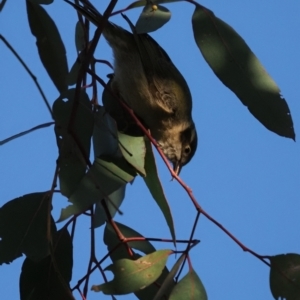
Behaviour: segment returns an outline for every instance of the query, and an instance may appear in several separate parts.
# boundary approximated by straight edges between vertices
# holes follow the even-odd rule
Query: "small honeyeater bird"
[[[157,142],[165,155],[173,164],[173,170],[178,175],[182,167],[189,162],[195,153],[197,146],[197,135],[195,125],[192,119],[192,100],[189,88],[184,78],[172,62],[165,50],[160,47],[156,41],[147,34],[138,34],[135,32],[131,33],[124,29],[108,21],[103,30],[103,34],[108,43],[112,48],[114,56],[114,74],[111,87],[113,91],[123,99],[143,121],[149,129],[152,136]],[[97,26],[101,21],[103,17],[89,1],[82,1],[84,6],[65,0],[89,20]]]

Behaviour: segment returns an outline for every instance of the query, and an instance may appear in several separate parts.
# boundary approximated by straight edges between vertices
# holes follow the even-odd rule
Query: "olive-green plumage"
[[[190,161],[196,151],[197,143],[197,136],[195,126],[191,116],[192,108],[192,100],[189,88],[184,78],[175,66],[165,51],[160,47],[156,41],[147,34],[133,34],[112,23],[108,22],[103,31],[103,35],[113,50],[114,58],[114,75],[112,83],[112,88],[115,93],[119,94],[122,98],[144,122],[150,130],[151,134],[157,141],[164,153],[173,164],[175,172],[179,173],[181,167]],[[69,3],[92,22],[96,25],[100,23],[102,16],[89,2],[84,2],[85,6],[76,5],[66,0]]]

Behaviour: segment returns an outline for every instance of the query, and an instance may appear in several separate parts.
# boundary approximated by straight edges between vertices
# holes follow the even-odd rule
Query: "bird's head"
[[[195,126],[193,122],[182,130],[182,126],[175,126],[166,134],[158,141],[160,146],[166,157],[172,162],[174,171],[178,176],[184,164],[185,165],[191,160],[195,153],[197,148],[197,134]]]

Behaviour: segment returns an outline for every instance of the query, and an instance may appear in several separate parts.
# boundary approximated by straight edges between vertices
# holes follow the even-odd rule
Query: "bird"
[[[195,124],[192,118],[192,96],[186,80],[173,63],[166,52],[149,34],[145,33],[130,32],[111,22],[107,21],[102,33],[105,38],[112,49],[114,58],[114,73],[111,85],[112,90],[123,99],[143,122],[150,131],[152,137],[154,138],[164,154],[173,165],[173,170],[177,176],[185,164],[189,163],[196,151],[198,138]],[[81,1],[84,5],[72,3],[68,0],[64,0],[71,5],[80,13],[97,26],[102,23],[103,16],[97,10],[89,1]],[[132,24],[131,29],[135,29]]]

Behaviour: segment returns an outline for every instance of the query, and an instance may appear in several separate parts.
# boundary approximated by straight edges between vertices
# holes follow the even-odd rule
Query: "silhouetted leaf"
[[[106,197],[108,198],[104,200],[106,203],[107,208],[111,214],[109,215],[113,218],[118,210],[117,210],[121,205],[125,197],[125,195],[126,185],[123,185],[118,189]],[[102,205],[101,206],[101,202],[97,203],[96,204],[94,216],[93,223],[93,227],[96,228],[101,226],[104,225],[107,220],[107,217]]]
[[[171,16],[171,12],[166,8],[160,5],[156,5],[151,3],[146,5],[143,10],[137,21],[136,25],[136,29],[137,33],[146,33],[154,31],[160,28],[170,20]]]
[[[74,192],[69,199],[69,202],[74,204],[62,209],[59,221],[65,220],[72,215],[80,213],[88,209],[93,204],[106,197],[127,183],[132,181],[136,174],[135,170],[122,158],[102,157],[96,159],[91,168],[83,178]]]
[[[157,203],[161,210],[164,216],[169,228],[174,244],[176,238],[174,224],[172,216],[171,211],[166,198],[160,181],[158,175],[154,157],[152,149],[151,144],[148,139],[145,139],[146,151],[145,164],[145,168],[147,176],[143,178],[152,196]]]
[[[54,124],[54,122],[48,122],[34,127],[30,129],[17,134],[10,137],[4,140],[0,141],[0,146],[1,146],[6,143],[10,142],[10,141],[25,135],[39,129],[43,128],[48,127]]]
[[[300,255],[296,254],[288,253],[290,254],[285,254],[270,257],[271,264],[270,275],[270,288],[274,299],[299,300],[300,298]]]
[[[195,40],[203,56],[209,65],[220,80],[239,97],[242,102],[249,110],[265,127],[279,135],[295,139],[295,135],[293,127],[293,123],[288,105],[281,95],[278,87],[271,77],[267,73],[257,58],[242,38],[237,34],[235,30],[223,21],[215,16],[211,11],[197,4],[192,20]]]
[[[109,270],[114,273],[114,278],[112,281],[99,285],[91,287],[93,291],[101,291],[105,294],[109,294],[118,295],[126,294],[134,292],[146,287],[155,281],[161,274],[165,266],[167,260],[169,256],[172,252],[171,250],[159,250],[155,252],[138,259],[137,260],[121,259],[104,269]]]
[[[88,158],[90,153],[91,138],[93,130],[93,118],[91,104],[87,94],[82,90],[80,94],[78,107],[75,116],[72,116],[75,94],[75,89],[71,89],[66,92],[62,93],[60,97],[53,103],[53,114],[56,125],[55,126],[55,131],[60,155],[58,160],[59,170],[60,192],[67,197],[70,197],[73,192],[86,172],[86,161],[81,151],[83,149],[85,153],[85,157]],[[73,133],[76,137],[76,142],[70,134],[68,128],[71,116],[73,119]],[[80,149],[78,144],[80,144],[81,150]]]
[[[180,300],[184,299],[197,300],[207,300],[208,298],[204,287],[200,279],[193,269],[190,269],[188,273],[176,284],[169,298],[171,300]]]
[[[97,111],[95,114],[95,124],[94,128],[93,137],[94,157],[96,158],[102,155],[106,155],[118,157],[122,157],[122,154],[119,148],[118,137],[117,138],[118,133],[116,124],[115,122],[102,106],[98,106]]]
[[[49,242],[47,235],[47,229],[50,216],[50,210],[49,197],[47,193],[34,193],[25,195],[22,197],[14,199],[8,202],[1,207],[0,212],[0,264],[5,263],[9,263],[24,253],[26,256],[35,261],[39,261],[49,254]]]
[[[85,47],[85,38],[84,29],[82,24],[79,20],[76,24],[75,33],[75,42],[76,48],[78,52],[82,51]]]
[[[77,82],[78,75],[81,65],[77,58],[67,76],[67,82],[68,86],[71,86],[76,84]]]
[[[28,0],[26,1],[27,7],[27,11],[29,23],[32,34],[36,37],[37,41],[36,42],[40,58],[43,64],[49,75],[59,92],[62,92],[67,89],[67,84],[66,80],[68,73],[68,68],[66,56],[66,51],[58,30],[54,22],[44,9],[39,5],[31,2]]]
[[[53,235],[53,257],[49,256],[39,262],[35,262],[27,258],[25,260],[22,267],[22,271],[20,277],[20,296],[21,300],[25,299],[36,300],[48,299],[49,300],[71,300],[75,299],[72,295],[69,285],[72,275],[73,256],[72,241],[67,229],[62,229]]]
[[[96,118],[93,135],[93,142],[94,152],[95,158],[104,155],[108,155],[114,157],[122,157],[121,150],[120,152],[117,137],[117,130],[115,122],[105,110],[104,107],[99,106],[97,111],[95,115]],[[115,191],[107,197],[106,202],[107,207],[110,213],[113,218],[118,208],[120,206],[125,196],[126,185],[122,185],[119,189]],[[94,227],[98,227],[103,225],[107,218],[104,210],[100,202],[96,204],[96,208],[94,216]]]

